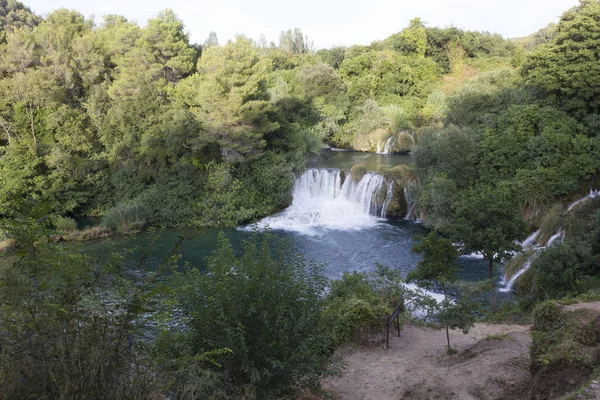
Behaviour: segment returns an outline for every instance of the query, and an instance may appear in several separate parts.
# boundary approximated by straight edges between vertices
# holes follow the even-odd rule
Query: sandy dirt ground
[[[493,324],[477,324],[466,336],[460,331],[451,331],[451,344],[459,350],[458,354],[447,356],[445,331],[409,325],[403,328],[402,337],[390,336],[390,350],[383,348],[369,348],[357,349],[345,358],[346,365],[339,377],[327,378],[322,387],[341,400],[454,399],[522,399],[523,389],[530,377],[528,347],[531,343],[529,326]],[[496,335],[496,340],[487,339],[491,335]]]

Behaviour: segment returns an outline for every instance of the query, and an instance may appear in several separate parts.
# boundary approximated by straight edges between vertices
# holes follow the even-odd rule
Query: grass
[[[82,229],[84,230],[76,230],[67,232],[63,234],[62,239],[66,241],[78,241],[76,242],[88,241],[106,237],[113,234],[112,230],[103,226],[93,226]]]
[[[557,300],[558,303],[562,305],[570,305],[578,303],[592,302],[596,301],[600,301],[600,288],[597,288],[591,292],[580,294],[574,297],[567,297]]]
[[[148,211],[144,205],[136,202],[130,203],[123,203],[116,206],[109,210],[104,216],[102,223],[103,226],[112,229],[116,229],[119,233],[126,234],[138,233],[146,223],[146,218]]]

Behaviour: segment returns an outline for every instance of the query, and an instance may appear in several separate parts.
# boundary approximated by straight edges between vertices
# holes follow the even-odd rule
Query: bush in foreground
[[[189,347],[186,351],[193,356],[218,348],[229,348],[232,352],[218,360],[222,367],[218,369],[235,389],[250,387],[258,398],[282,395],[296,387],[312,383],[317,384],[319,375],[326,367],[328,353],[319,326],[323,293],[327,282],[322,273],[322,266],[307,261],[293,250],[289,243],[267,233],[255,237],[244,244],[242,254],[237,257],[228,239],[221,235],[217,249],[209,259],[207,273],[192,269],[176,278],[176,298],[189,326]]]

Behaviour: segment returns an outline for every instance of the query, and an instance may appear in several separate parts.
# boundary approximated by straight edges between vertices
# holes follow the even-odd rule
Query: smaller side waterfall
[[[379,154],[390,154],[392,148],[396,141],[396,136],[390,136],[386,141],[382,149],[380,144],[378,140],[376,147],[376,152]]]
[[[540,232],[540,230],[538,230],[535,232],[525,239],[525,240],[522,244],[522,246],[525,250],[534,246],[536,242],[536,240]]]
[[[533,259],[528,259],[524,264],[522,268],[513,275],[508,282],[507,281],[504,288],[497,289],[501,292],[507,293],[511,292],[518,278],[529,269],[533,261]]]
[[[588,195],[573,202],[569,205],[566,212],[568,212],[581,203],[582,203],[590,199],[592,199],[599,195],[600,195],[600,190],[591,190],[590,188],[590,191]]]
[[[537,241],[540,231],[538,230],[532,234],[522,243],[523,251],[533,251],[533,253],[516,273],[507,281],[507,276],[505,275],[503,282],[506,286],[498,290],[501,292],[511,292],[518,278],[530,268],[533,262],[540,252],[549,247],[556,241],[561,241],[564,239],[565,231],[560,230],[550,238],[544,246],[538,246]]]
[[[396,142],[396,138],[395,136],[391,136],[386,142],[384,148],[384,154],[390,154],[391,152],[392,147],[395,143]]]
[[[544,247],[537,245],[537,241],[540,231],[538,230],[528,237],[522,244],[524,250],[533,250],[534,254],[525,262],[520,270],[506,282],[506,275],[503,281],[507,283],[504,288],[498,289],[502,292],[510,292],[513,288],[518,278],[529,269],[533,261],[539,252],[550,246],[555,242],[564,240],[565,233],[561,228],[559,231],[549,238]],[[572,210],[581,203],[594,198],[600,195],[600,190],[594,190],[590,189],[590,192],[585,196],[570,203],[566,210],[565,214]]]

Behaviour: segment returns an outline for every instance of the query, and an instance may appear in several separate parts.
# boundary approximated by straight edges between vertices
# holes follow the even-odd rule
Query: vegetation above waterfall
[[[588,0],[566,14],[556,28],[516,42],[488,33],[429,27],[416,17],[403,31],[370,45],[314,50],[300,30],[283,34],[278,45],[243,37],[221,45],[214,34],[203,46],[190,43],[182,22],[169,10],[162,11],[143,28],[114,14],[97,24],[74,11],[58,10],[41,19],[19,2],[1,2],[0,79],[0,204],[11,206],[22,196],[46,201],[62,216],[117,215],[126,208],[140,210],[130,231],[140,224],[162,225],[231,226],[269,214],[289,204],[293,174],[303,170],[305,157],[318,153],[322,143],[371,151],[407,152],[415,147],[421,179],[426,186],[442,173],[460,188],[479,183],[490,185],[509,180],[522,205],[535,205],[576,189],[579,183],[597,170],[597,106],[594,102],[596,71],[576,61],[582,72],[571,71],[573,52],[585,54],[587,64],[595,66],[593,22],[598,3]]]

